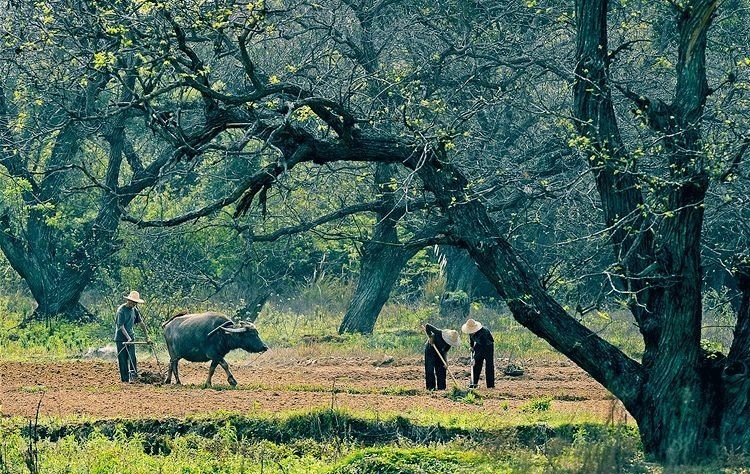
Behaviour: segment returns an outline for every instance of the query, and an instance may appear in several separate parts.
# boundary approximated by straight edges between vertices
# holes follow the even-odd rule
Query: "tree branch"
[[[733,266],[733,273],[739,289],[742,295],[742,298],[734,330],[734,336],[728,357],[732,361],[742,361],[747,364],[750,364],[750,258],[746,255],[738,258]]]
[[[727,170],[723,172],[719,179],[722,182],[727,182],[730,176],[738,171],[744,155],[750,147],[750,135],[748,135],[743,137],[743,139],[739,149],[732,160],[730,165]]]
[[[14,153],[13,139],[9,124],[9,113],[2,85],[0,83],[0,164],[6,168],[11,176],[28,181],[34,191],[38,192],[38,185],[36,181],[23,164],[20,159],[20,155]]]
[[[279,229],[268,234],[256,235],[251,236],[252,242],[273,242],[284,236],[301,233],[315,228],[321,225],[340,219],[344,217],[362,212],[369,212],[382,208],[382,200],[373,202],[358,204],[346,207],[320,217],[312,221]],[[237,231],[242,232],[250,229],[250,226],[240,226]]]
[[[360,138],[348,144],[326,142],[309,137],[296,144],[303,149],[297,161],[310,161],[319,164],[345,160],[401,163],[419,174],[427,189],[433,193],[450,222],[453,235],[470,251],[482,270],[509,304],[515,317],[524,325],[570,358],[621,399],[628,409],[635,413],[640,409],[637,402],[643,377],[641,366],[567,314],[539,285],[539,278],[514,252],[506,241],[500,237],[500,231],[490,219],[481,203],[475,200],[465,201],[466,178],[451,165],[438,161],[430,150],[419,150],[398,141],[379,138]],[[246,212],[255,193],[249,191],[237,213]],[[284,170],[276,168],[269,178],[268,185]]]
[[[21,277],[28,281],[29,273],[36,271],[37,267],[28,253],[24,248],[23,243],[16,236],[12,234],[10,220],[7,213],[0,215],[0,248],[10,264],[18,273]]]
[[[622,94],[636,105],[637,109],[635,113],[640,116],[647,125],[654,131],[666,134],[673,133],[676,125],[674,121],[674,117],[669,105],[660,100],[654,102],[650,99],[642,95],[638,94],[626,87],[615,83],[615,86]]]
[[[540,279],[514,251],[508,242],[501,237],[501,233],[489,216],[485,208],[477,201],[465,201],[464,192],[468,182],[457,168],[433,159],[417,171],[426,187],[435,195],[442,210],[450,220],[450,232],[470,253],[478,266],[509,306],[516,320],[564,354],[585,370],[620,399],[631,413],[638,417],[641,408],[638,402],[644,377],[643,369],[637,362],[581,324],[566,312],[540,285]]]
[[[124,152],[126,159],[132,171],[133,176],[141,175],[144,171],[144,167],[141,159],[138,155],[133,146],[132,141],[127,139],[127,136],[125,139],[123,152]]]

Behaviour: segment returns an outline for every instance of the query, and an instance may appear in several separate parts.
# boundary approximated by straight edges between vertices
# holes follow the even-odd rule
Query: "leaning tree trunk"
[[[380,312],[390,296],[391,291],[399,276],[403,267],[418,249],[413,247],[383,244],[378,242],[370,241],[363,246],[362,256],[358,283],[346,313],[339,328],[339,333],[354,333],[371,334],[373,330]]]
[[[504,238],[480,199],[470,193],[471,184],[440,148],[429,156],[399,142],[356,137],[338,144],[316,142],[316,148],[300,146],[316,164],[341,160],[401,162],[418,174],[449,221],[448,233],[452,241],[466,249],[506,303],[516,320],[564,354],[620,399],[638,423],[647,455],[672,463],[698,462],[722,448],[730,453],[742,448],[750,437],[747,402],[748,391],[739,385],[746,379],[750,338],[747,304],[739,316],[727,364],[713,362],[700,350],[701,288],[700,244],[704,197],[709,183],[701,149],[700,124],[708,92],[705,70],[706,34],[718,0],[690,0],[673,4],[679,11],[680,42],[674,103],[644,100],[639,94],[631,94],[651,127],[660,132],[669,167],[667,180],[656,180],[653,203],[645,207],[635,160],[626,156],[611,102],[607,66],[611,59],[606,36],[607,0],[576,0],[578,34],[574,111],[579,133],[591,143],[585,154],[595,176],[605,219],[617,258],[623,286],[633,297],[631,308],[644,339],[646,354],[641,365],[575,319],[544,290],[537,275]],[[239,208],[246,209],[255,192],[248,192]],[[712,366],[725,366],[719,378]]]
[[[452,324],[465,321],[470,314],[472,300],[474,293],[474,287],[478,271],[476,264],[466,250],[451,246],[441,246],[440,250],[445,260],[445,273],[446,277],[445,286],[440,301],[440,316],[443,321]]]
[[[406,210],[396,209],[393,193],[389,188],[394,172],[392,165],[377,162],[374,177],[375,192],[379,194],[383,202],[383,209],[376,213],[377,219],[371,240],[363,244],[358,283],[339,329],[339,333],[357,333],[370,334],[385,303],[404,265],[414,254],[416,250],[403,247],[400,243],[396,226]]]

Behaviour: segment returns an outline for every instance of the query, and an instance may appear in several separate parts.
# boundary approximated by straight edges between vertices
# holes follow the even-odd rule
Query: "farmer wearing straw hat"
[[[483,362],[486,362],[486,382],[487,388],[494,388],[495,377],[494,370],[494,339],[490,331],[479,322],[470,318],[461,328],[462,332],[469,335],[473,363],[470,388],[476,388],[481,374]]]
[[[460,336],[458,331],[446,329],[439,329],[427,323],[425,330],[429,339],[425,346],[425,377],[426,387],[429,391],[436,389],[441,390],[446,390],[446,372],[447,368],[443,361],[447,360],[447,353],[450,348],[460,345]]]
[[[133,341],[134,337],[134,333],[133,326],[139,323],[148,344],[150,341],[145,324],[137,307],[138,304],[144,303],[137,291],[131,291],[129,294],[124,296],[125,302],[118,307],[116,314],[116,326],[114,340],[115,340],[118,353],[118,361],[120,376],[122,382],[133,382],[137,377],[137,363],[135,349],[135,345],[124,343]]]

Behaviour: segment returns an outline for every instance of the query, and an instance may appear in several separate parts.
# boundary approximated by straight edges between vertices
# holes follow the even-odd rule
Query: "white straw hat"
[[[473,334],[480,330],[483,327],[481,323],[475,320],[470,318],[461,328],[462,332],[468,334]]]
[[[131,291],[129,294],[124,296],[124,299],[141,304],[146,302],[140,298],[140,295],[138,291]]]
[[[460,336],[457,330],[444,329],[441,332],[442,337],[449,345],[454,347],[460,345]]]

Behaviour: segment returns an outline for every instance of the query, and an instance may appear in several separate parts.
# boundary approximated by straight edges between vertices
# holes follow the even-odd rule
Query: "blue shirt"
[[[116,323],[114,341],[127,341],[128,339],[120,329],[123,325],[131,340],[134,339],[134,333],[133,328],[134,324],[140,323],[141,321],[140,313],[136,307],[129,308],[126,304],[122,304],[117,310],[116,315]]]

